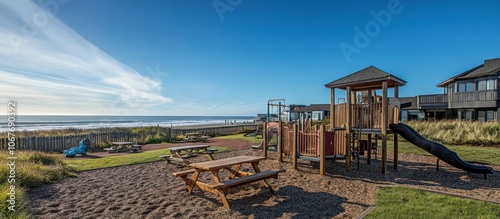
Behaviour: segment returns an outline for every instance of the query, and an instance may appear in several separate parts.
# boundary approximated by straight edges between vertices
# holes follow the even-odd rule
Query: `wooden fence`
[[[148,132],[135,133],[123,131],[125,132],[104,132],[73,135],[44,137],[26,137],[16,138],[16,145],[14,149],[24,151],[62,152],[62,151],[78,145],[81,140],[88,138],[91,142],[91,148],[98,148],[98,147],[112,142],[123,141],[138,143],[142,143],[146,141],[148,137],[154,137],[159,133],[154,131]],[[204,128],[164,128],[161,132],[164,139],[173,139],[179,135],[192,132],[197,132],[203,135],[215,136],[235,134],[243,131],[254,130],[258,125],[248,124],[247,125]],[[0,138],[0,151],[7,151],[9,142],[7,138]]]

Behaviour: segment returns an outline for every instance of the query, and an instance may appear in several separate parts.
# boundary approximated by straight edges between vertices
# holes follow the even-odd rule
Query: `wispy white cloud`
[[[160,107],[165,107],[174,100],[161,95],[162,85],[160,81],[144,76],[108,55],[82,37],[43,8],[28,0],[11,1],[7,0],[0,0],[0,56],[0,101],[14,100],[18,101],[21,107],[20,112],[24,114],[144,114],[161,111]]]

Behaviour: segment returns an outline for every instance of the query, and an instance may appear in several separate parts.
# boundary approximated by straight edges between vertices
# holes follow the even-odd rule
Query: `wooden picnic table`
[[[209,145],[193,145],[191,146],[183,146],[168,148],[169,152],[170,150],[171,155],[162,155],[159,157],[166,159],[169,164],[171,160],[172,161],[177,161],[185,163],[189,163],[186,159],[196,155],[203,154],[207,154],[210,158],[210,160],[214,160],[212,154],[218,150],[209,148],[211,146]]]
[[[135,142],[112,142],[112,147],[110,148],[105,148],[109,153],[116,152],[125,152],[130,151],[137,152],[137,151],[142,149],[142,145],[138,145],[133,143]]]
[[[266,187],[269,191],[273,193],[272,187],[267,183],[266,179],[271,178],[277,179],[279,173],[286,170],[272,170],[261,172],[258,166],[259,161],[266,159],[265,157],[249,156],[237,156],[228,158],[210,161],[189,164],[192,168],[192,169],[184,171],[173,173],[174,176],[179,177],[188,185],[187,189],[190,194],[193,191],[194,187],[198,187],[199,189],[219,195],[225,208],[229,208],[229,204],[227,200],[226,195],[229,191],[230,188],[236,187],[254,182],[261,181],[264,187]],[[198,181],[200,174],[207,171],[212,173],[213,182],[209,183]],[[252,166],[254,172],[249,172],[241,171],[240,169],[243,164],[248,164]],[[229,173],[229,179],[222,180],[219,176],[220,169]],[[191,173],[192,177],[188,177]]]
[[[202,136],[202,134],[200,133],[185,133],[185,137],[187,138],[184,138],[188,141],[194,142],[203,141],[208,141],[208,136]]]

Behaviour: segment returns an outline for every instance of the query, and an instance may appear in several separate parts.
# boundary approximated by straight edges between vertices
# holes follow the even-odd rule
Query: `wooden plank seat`
[[[108,151],[108,153],[118,152],[117,151],[114,147],[110,147],[108,148],[104,148],[105,151]]]
[[[197,139],[200,141],[207,142],[209,138],[209,136],[201,136]]]
[[[266,179],[271,178],[277,179],[278,178],[278,174],[282,172],[283,172],[287,171],[283,169],[279,170],[270,170],[240,177],[239,177],[222,182],[212,184],[208,184],[207,187],[213,189],[220,189],[231,188],[246,184],[247,184]]]
[[[173,176],[178,177],[184,177],[188,175],[193,174],[195,171],[195,169],[188,169],[190,170],[186,170],[172,173]]]

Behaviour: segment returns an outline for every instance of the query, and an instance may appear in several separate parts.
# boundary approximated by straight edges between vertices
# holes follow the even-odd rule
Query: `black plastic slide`
[[[389,126],[392,131],[400,135],[408,141],[415,145],[432,154],[450,165],[468,172],[480,174],[494,174],[494,169],[488,166],[483,166],[470,163],[463,160],[453,151],[441,144],[428,140],[422,136],[412,128],[405,124],[390,124]]]

